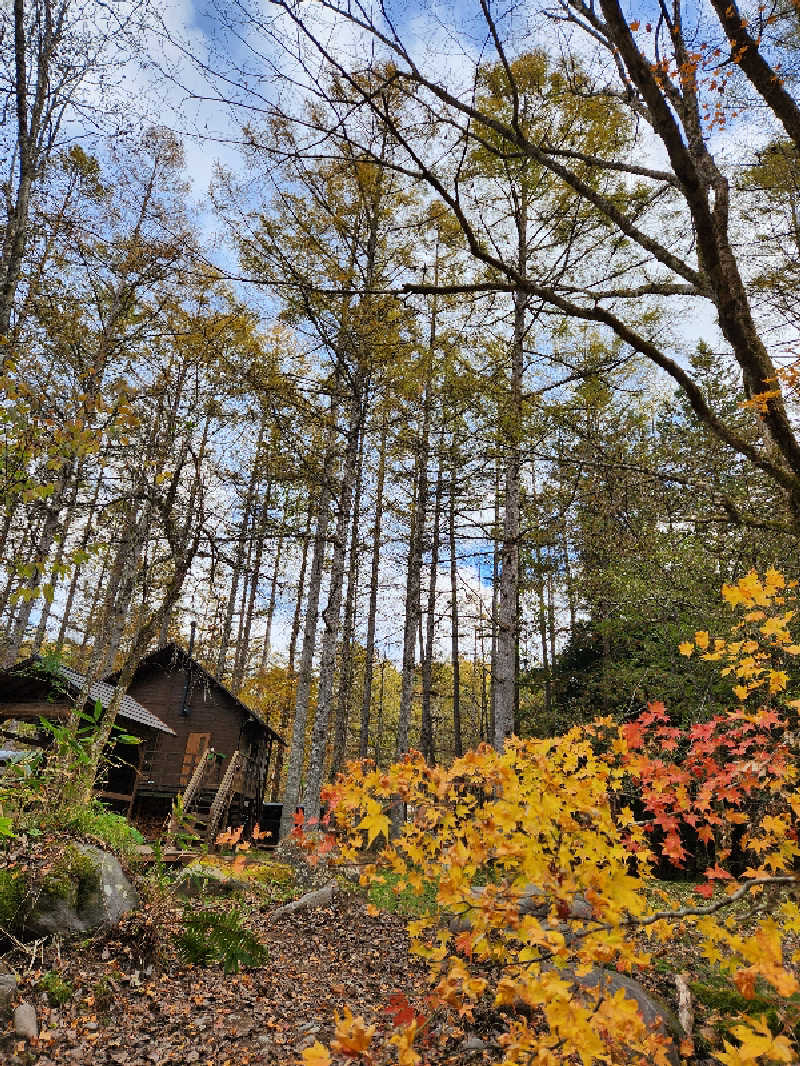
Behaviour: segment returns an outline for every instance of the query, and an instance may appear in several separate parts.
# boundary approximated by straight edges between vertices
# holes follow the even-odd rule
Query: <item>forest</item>
[[[0,13],[0,848],[0,1058],[15,1062],[335,1064],[791,1063],[800,1061],[799,622],[800,340],[800,8],[796,0],[560,0],[369,3],[364,0],[12,0]],[[122,899],[118,913],[91,920],[111,862]]]

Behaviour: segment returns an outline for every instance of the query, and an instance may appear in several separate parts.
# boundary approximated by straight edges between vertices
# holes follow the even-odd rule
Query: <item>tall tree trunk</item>
[[[504,513],[499,594],[494,747],[502,751],[506,740],[514,730],[514,714],[517,698],[519,546],[520,532],[520,449],[522,401],[523,358],[527,297],[517,290],[514,294],[514,306],[510,385],[506,408],[501,417],[505,458]],[[518,271],[525,278],[527,269],[527,194],[525,178],[523,178],[516,206],[515,217],[518,240]]]
[[[362,760],[368,756],[368,742],[371,713],[373,673],[374,666],[375,637],[381,542],[381,537],[388,424],[386,412],[384,412],[381,430],[377,475],[370,583],[370,587],[365,654],[365,670],[361,709],[359,740],[359,756]]]
[[[355,484],[355,492],[349,551],[349,560],[337,700],[333,731],[334,739],[329,777],[332,782],[344,766],[353,672],[353,648],[356,600],[359,578],[359,543],[364,444],[363,432],[360,437]],[[363,425],[363,411],[360,418]]]
[[[543,569],[541,550],[537,544],[537,567],[539,571],[537,579],[538,623],[544,682],[544,693],[543,708],[545,720],[549,725],[551,721],[552,699],[551,670],[549,652],[548,629],[548,616],[546,598],[546,579]]]
[[[232,569],[230,594],[224,620],[216,666],[215,676],[218,681],[222,681],[224,675],[238,593],[239,582],[242,576],[247,549],[248,532],[259,473],[259,467],[266,420],[262,415],[253,462],[244,501],[243,513],[241,519]]]
[[[55,647],[55,655],[61,655],[65,641],[82,566],[79,560],[74,566],[66,599],[63,610]],[[85,554],[93,531],[93,526],[103,479],[103,470],[99,469],[93,495],[87,514],[83,532],[79,545],[79,554]]]
[[[32,648],[33,654],[39,654],[45,639],[47,628],[47,624],[50,614],[57,584],[65,553],[69,531],[75,519],[76,513],[76,505],[83,473],[83,464],[81,463],[76,471],[73,481],[73,486],[70,498],[65,505],[65,514],[62,522],[58,541],[54,558],[52,563],[50,583],[51,595],[43,598],[43,602],[40,609],[40,616],[34,638]]]
[[[449,495],[449,539],[451,603],[450,607],[451,623],[451,658],[453,677],[453,713],[454,753],[456,757],[461,757],[463,753],[462,731],[460,701],[460,660],[459,637],[458,580],[458,566],[456,550],[456,503],[457,481],[457,453],[456,436],[454,430],[451,448]]]
[[[434,500],[433,528],[431,552],[430,574],[427,600],[425,653],[422,665],[422,703],[421,744],[422,754],[431,765],[435,762],[434,738],[431,701],[433,688],[432,675],[436,618],[436,594],[440,547],[441,506],[443,496],[444,474],[443,441],[444,430],[442,427],[440,438],[438,467]]]
[[[354,480],[361,426],[362,403],[360,382],[356,379],[352,385],[345,452],[342,469],[328,601],[323,612],[324,632],[320,658],[317,705],[313,723],[306,781],[303,791],[303,806],[306,819],[312,822],[318,819],[327,737],[330,723],[344,578],[344,566],[353,495]]]
[[[48,559],[59,525],[60,512],[65,503],[64,498],[65,491],[72,474],[71,463],[65,463],[62,467],[53,497],[48,503],[35,549],[32,572],[21,587],[29,594],[22,602],[7,645],[4,661],[6,666],[13,665],[20,651],[35,600],[34,593],[46,568]]]
[[[0,558],[6,559],[10,556],[6,549],[15,514],[19,505],[19,498],[15,493],[8,502],[4,513],[2,525],[0,528]],[[2,611],[0,611],[0,616],[2,616]]]
[[[314,514],[314,502],[311,496],[308,506],[305,531],[302,542],[302,551],[294,613],[290,635],[289,650],[286,674],[286,697],[283,702],[278,732],[281,737],[285,737],[289,723],[294,701],[295,665],[296,647],[300,629],[310,537]],[[282,773],[285,749],[283,745],[278,745],[273,773],[271,792],[271,801],[277,802],[280,795],[280,781]]]
[[[491,628],[491,661],[489,723],[489,737],[493,739],[495,735],[496,701],[496,673],[498,610],[499,596],[499,576],[500,554],[499,546],[500,510],[500,460],[498,455],[495,464],[494,491],[493,555],[492,587]]]
[[[0,276],[0,339],[9,338],[12,313],[25,249],[30,198],[36,166],[33,149],[36,142],[36,131],[32,126],[28,95],[28,59],[26,55],[24,0],[14,0],[13,9],[14,25],[16,131],[16,149],[18,172],[14,199],[9,197],[0,265],[2,269]],[[44,73],[40,65],[33,115],[41,116],[40,96],[44,97],[44,86],[40,84]],[[4,369],[9,355],[4,355],[2,362]]]
[[[237,653],[231,690],[236,694],[240,691],[244,678],[247,662],[255,601],[259,580],[272,494],[272,479],[267,482],[260,520],[253,532],[256,539],[255,552],[251,562],[249,595],[244,618],[244,624],[238,640]]]
[[[398,757],[408,750],[415,658],[415,643],[421,617],[421,574],[428,500],[428,478],[429,444],[433,384],[433,361],[429,352],[427,362],[422,424],[419,441],[418,460],[418,472],[415,481],[415,499],[413,507],[408,558],[402,662],[401,696],[398,717],[396,744],[396,753]]]
[[[377,766],[382,766],[384,711],[385,675],[386,660],[385,653],[380,662],[377,724],[375,738],[375,762]]]
[[[320,596],[332,496],[330,469],[334,455],[335,424],[338,410],[336,400],[331,401],[329,434],[323,462],[323,477],[318,506],[303,632],[303,638],[295,699],[293,727],[287,767],[287,777],[284,791],[280,835],[286,836],[293,827],[295,811],[300,799],[300,789],[305,749],[305,736],[309,705]]]
[[[244,647],[243,640],[249,594],[249,582],[252,571],[253,554],[257,535],[257,492],[253,500],[253,506],[248,525],[246,553],[240,576],[240,588],[238,609],[233,612],[237,618],[236,635],[233,644],[233,664],[229,685],[231,691],[236,692],[237,676],[239,672],[241,659],[247,656],[247,651]]]
[[[260,668],[263,672],[268,669],[271,650],[271,641],[272,627],[277,600],[277,592],[285,533],[285,527],[288,511],[288,497],[284,509],[281,527],[276,545],[273,566],[273,570],[270,582],[270,590],[267,608],[265,632],[263,642]]]
[[[569,615],[569,637],[570,641],[574,640],[576,627],[577,606],[575,588],[572,571],[566,522],[563,522],[561,530],[562,548],[564,559],[566,592],[567,596]]]

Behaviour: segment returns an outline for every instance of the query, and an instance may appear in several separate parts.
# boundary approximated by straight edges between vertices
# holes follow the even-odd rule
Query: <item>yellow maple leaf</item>
[[[310,1047],[303,1050],[302,1057],[303,1066],[330,1066],[331,1060],[331,1056],[327,1049],[318,1040]]]
[[[694,641],[697,648],[704,651],[709,647],[709,635],[707,631],[697,631],[694,635]]]
[[[375,1025],[367,1026],[362,1016],[354,1017],[349,1007],[345,1006],[341,1016],[336,1015],[336,1033],[331,1045],[335,1051],[348,1056],[361,1056],[365,1055],[376,1029]]]
[[[785,690],[789,681],[788,674],[783,671],[771,670],[769,674],[769,692],[772,694]]]
[[[388,837],[389,831],[389,819],[383,812],[382,808],[378,802],[370,797],[367,802],[366,807],[366,813],[359,824],[358,828],[367,830],[367,840],[368,846],[372,844],[376,837],[382,833]]]
[[[680,654],[687,657],[691,657],[695,647],[694,643],[686,641],[680,644],[678,649]]]

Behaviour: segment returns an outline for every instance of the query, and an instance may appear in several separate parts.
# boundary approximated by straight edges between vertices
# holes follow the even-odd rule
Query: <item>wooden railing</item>
[[[248,799],[260,799],[266,772],[266,760],[253,758],[239,753],[238,764],[234,774],[233,792],[241,795]],[[222,783],[233,755],[223,759],[215,758],[207,763],[200,785],[200,791],[217,791]],[[158,789],[167,792],[181,793],[187,788],[187,782],[182,782],[178,773],[167,775],[157,774]],[[150,785],[145,774],[140,786],[140,791],[146,791]],[[201,761],[206,762],[207,752]],[[151,776],[156,777],[155,772]]]

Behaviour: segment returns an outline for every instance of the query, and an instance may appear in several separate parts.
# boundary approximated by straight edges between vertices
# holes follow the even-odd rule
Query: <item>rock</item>
[[[529,883],[523,889],[519,901],[519,915],[531,915],[543,918],[549,914],[551,907],[551,899],[548,893],[535,884]],[[582,921],[591,919],[593,915],[592,907],[582,894],[578,893],[571,900],[567,913],[560,915],[561,918]],[[471,919],[469,913],[455,915],[449,922],[450,931],[456,933],[467,931],[471,928]],[[473,886],[471,896],[477,901],[485,891],[484,887]]]
[[[487,1045],[483,1040],[474,1033],[469,1033],[462,1043],[462,1050],[466,1052],[476,1052],[484,1050]]]
[[[336,882],[331,882],[321,889],[307,893],[296,900],[275,910],[271,917],[272,919],[293,913],[299,910],[312,909],[331,904],[338,887]]]
[[[657,996],[644,988],[642,984],[629,976],[615,971],[607,971],[597,967],[587,974],[573,979],[583,988],[595,988],[600,987],[605,997],[611,998],[618,990],[622,989],[626,997],[636,1002],[644,1022],[650,1027],[655,1026],[661,1034],[671,1039],[672,1045],[668,1053],[670,1060],[678,1066],[680,1060],[677,1052],[683,1033],[678,1019],[670,1008]]]
[[[716,1049],[721,1045],[722,1039],[720,1032],[714,1026],[709,1025],[703,1027],[698,1030],[698,1036],[702,1038],[711,1049]]]
[[[29,1041],[37,1039],[39,1032],[35,1009],[30,1003],[23,1002],[14,1010],[14,1030],[17,1038]]]
[[[218,866],[201,860],[197,860],[191,863],[182,870],[179,876],[176,887],[181,894],[191,898],[198,898],[209,895],[218,896],[227,896],[242,890],[243,884],[242,879],[231,876]]]
[[[41,892],[23,921],[25,930],[36,935],[84,933],[106,926],[114,926],[123,915],[138,906],[138,895],[114,856],[94,846],[85,844],[70,844],[43,883]]]
[[[0,1017],[4,1016],[9,1013],[12,1001],[16,993],[18,982],[15,975],[7,973],[0,973]]]

